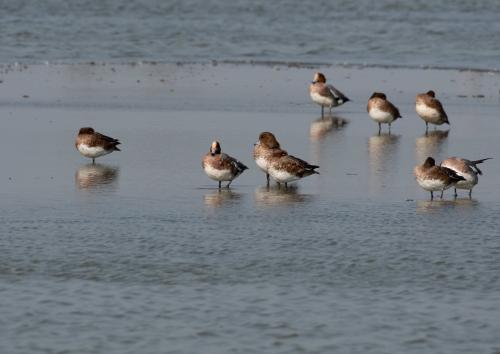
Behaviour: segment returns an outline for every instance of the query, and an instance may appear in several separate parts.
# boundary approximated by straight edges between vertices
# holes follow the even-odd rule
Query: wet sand
[[[341,348],[360,353],[374,347],[376,352],[492,352],[499,348],[500,321],[492,314],[500,292],[498,273],[500,191],[495,183],[499,174],[499,73],[420,69],[223,64],[152,64],[118,65],[90,64],[0,67],[0,114],[2,118],[0,186],[1,236],[0,289],[8,300],[1,308],[4,322],[0,337],[5,352],[93,352],[124,353],[126,348],[146,353],[168,348],[172,352],[217,352],[222,348],[243,352],[321,352]],[[454,200],[450,189],[443,200],[429,201],[429,194],[418,187],[412,174],[413,165],[431,155],[438,161],[452,155],[474,159],[494,157],[482,165],[483,173],[470,201],[465,190]],[[265,176],[253,163],[251,151],[260,131],[273,131],[288,152],[320,166],[320,174],[300,181],[287,191],[265,187]],[[201,169],[201,158],[215,138],[221,141],[222,149],[251,168],[233,182],[231,190],[218,191]],[[320,69],[353,101],[334,110],[334,117],[319,119],[320,108],[310,101],[307,89],[315,69]],[[120,139],[122,151],[99,158],[94,167],[74,149],[74,138],[83,125]],[[425,123],[414,113],[415,94],[433,89],[447,111],[451,124],[425,133]],[[366,101],[374,90],[385,92],[404,117],[392,124],[392,134],[377,134],[379,128],[366,114]]]

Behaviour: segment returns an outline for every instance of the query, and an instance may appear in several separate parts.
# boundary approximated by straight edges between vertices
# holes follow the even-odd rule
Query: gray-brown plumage
[[[418,184],[425,190],[429,191],[431,195],[431,201],[433,198],[433,191],[441,191],[441,199],[443,196],[443,191],[453,186],[460,181],[466,180],[465,178],[459,175],[454,171],[448,168],[435,165],[435,161],[432,157],[428,157],[422,165],[418,165],[414,168],[414,172]]]
[[[416,111],[419,116],[426,122],[426,132],[428,129],[428,125],[429,123],[437,125],[441,125],[445,123],[449,125],[448,117],[440,101],[435,98],[435,92],[431,90],[425,93],[419,94],[416,97]]]
[[[465,180],[459,182],[455,185],[454,192],[455,198],[457,195],[457,189],[462,189],[469,190],[469,198],[471,198],[473,188],[478,182],[478,175],[482,175],[482,171],[476,166],[481,163],[492,158],[486,158],[478,160],[473,160],[473,161],[461,158],[455,157],[451,157],[442,161],[440,165],[455,171],[458,175],[463,176]]]
[[[202,167],[209,178],[210,178],[219,182],[219,188],[221,188],[221,181],[229,181],[226,187],[229,187],[233,180],[246,170],[248,167],[234,158],[226,154],[221,152],[221,148],[218,141],[213,141],[210,150],[202,159]]]
[[[368,113],[371,118],[378,123],[379,129],[379,135],[381,131],[381,124],[385,123],[389,125],[389,131],[390,133],[391,123],[397,119],[402,117],[397,107],[396,107],[389,101],[384,93],[378,92],[374,92],[368,101],[367,108]]]
[[[253,155],[255,161],[257,165],[262,171],[266,173],[266,177],[267,185],[269,185],[270,179],[268,170],[272,158],[282,156],[283,152],[286,156],[287,152],[282,149],[274,134],[267,132],[262,132],[259,136],[259,140],[254,144]]]
[[[328,107],[331,116],[331,111],[332,107],[339,106],[351,100],[332,85],[326,85],[326,78],[324,74],[317,72],[314,76],[313,80],[309,87],[310,96],[313,101],[321,106],[321,117],[324,117],[324,107]]]
[[[121,144],[119,140],[110,137],[97,132],[93,128],[89,127],[84,127],[80,129],[76,139],[75,146],[80,153],[84,156],[92,159],[93,163],[95,163],[95,158],[108,154],[114,151],[120,151],[117,145]]]

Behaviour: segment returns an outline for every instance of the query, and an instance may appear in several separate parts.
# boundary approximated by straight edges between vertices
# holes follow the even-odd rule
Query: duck
[[[389,134],[391,127],[391,123],[397,119],[402,117],[397,107],[394,106],[391,102],[387,100],[386,94],[379,92],[374,92],[368,100],[367,109],[369,115],[374,121],[378,123],[379,129],[378,133],[381,134],[381,124],[388,124],[389,128]]]
[[[324,118],[324,107],[328,107],[331,116],[332,107],[336,107],[341,105],[351,100],[332,85],[326,85],[326,78],[324,74],[320,72],[316,72],[314,76],[313,80],[309,87],[310,96],[313,101],[321,106],[321,117]]]
[[[79,130],[75,143],[75,148],[85,157],[91,158],[94,165],[95,163],[95,158],[103,156],[109,154],[115,151],[122,151],[116,146],[122,143],[119,140],[102,134],[97,132],[91,127],[84,127]]]
[[[440,101],[435,98],[435,92],[431,90],[427,92],[416,95],[416,111],[419,116],[425,121],[426,125],[426,132],[428,131],[428,127],[429,123],[436,125],[446,124],[450,125],[448,117]]]
[[[425,161],[422,165],[417,165],[414,169],[414,173],[418,184],[425,190],[430,192],[432,201],[434,197],[433,192],[436,191],[441,191],[441,200],[443,197],[443,191],[455,185],[460,181],[464,181],[466,179],[459,175],[454,171],[445,167],[435,165],[435,159],[431,157],[427,157]]]
[[[258,140],[254,145],[253,153],[253,157],[257,165],[266,175],[267,186],[269,186],[270,181],[269,168],[272,158],[278,156],[282,156],[283,151],[286,155],[287,154],[285,150],[281,149],[280,144],[273,133],[267,131],[260,133]]]
[[[478,182],[478,175],[482,175],[482,171],[476,166],[492,158],[486,158],[478,160],[473,160],[473,161],[461,158],[455,157],[451,157],[442,161],[440,165],[442,167],[448,168],[452,170],[457,174],[465,179],[465,180],[458,181],[454,187],[454,196],[457,197],[457,189],[469,190],[469,198],[473,197],[472,196],[472,190]]]
[[[202,157],[202,168],[208,177],[213,180],[218,181],[218,188],[221,189],[221,184],[224,180],[228,182],[225,188],[229,188],[233,180],[242,174],[248,167],[236,159],[226,154],[221,152],[221,147],[219,142],[215,140],[212,143],[208,153]]]

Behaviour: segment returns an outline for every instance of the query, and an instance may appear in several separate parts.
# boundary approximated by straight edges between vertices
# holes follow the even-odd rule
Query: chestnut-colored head
[[[83,134],[93,134],[95,132],[93,128],[89,127],[83,127],[82,129],[81,127],[78,134],[80,135]]]
[[[432,157],[428,157],[425,161],[423,165],[424,167],[429,168],[435,166],[435,161]]]
[[[221,149],[220,144],[218,141],[213,141],[211,145],[210,152],[211,155],[213,156],[221,153]]]
[[[429,90],[426,94],[431,97],[435,98],[435,92],[433,90]]]
[[[326,78],[323,73],[317,72],[316,72],[314,76],[313,83],[326,83]]]
[[[272,149],[276,148],[280,148],[280,144],[279,143],[273,134],[269,132],[262,132],[259,136],[259,141],[260,143],[268,148]]]
[[[384,93],[378,92],[374,92],[370,98],[370,99],[373,98],[380,98],[386,100],[386,95]]]

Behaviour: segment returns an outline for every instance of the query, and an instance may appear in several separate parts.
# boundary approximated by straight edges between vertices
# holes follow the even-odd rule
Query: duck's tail
[[[479,160],[471,161],[471,165],[476,171],[479,175],[482,175],[482,171],[475,165],[482,163],[487,160],[491,159],[493,158],[484,158]]]

